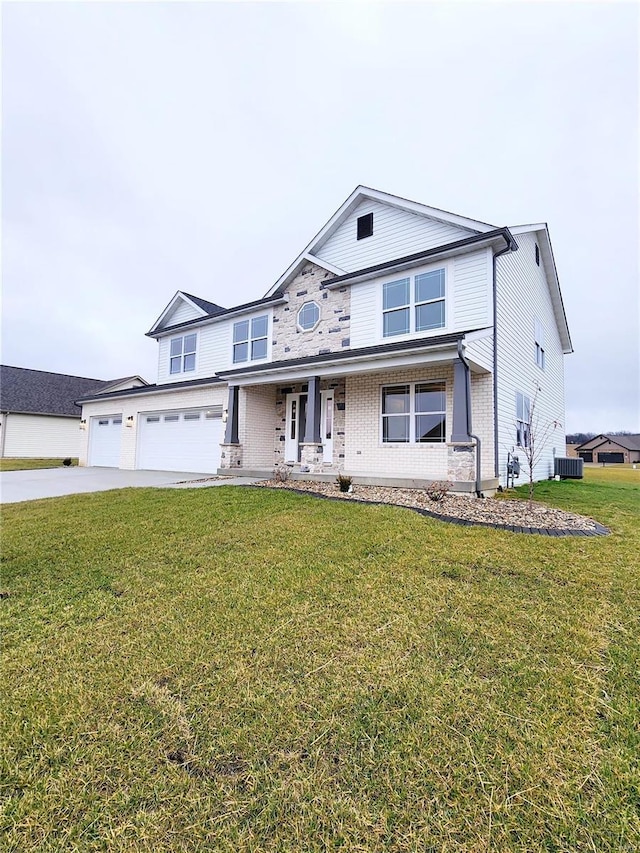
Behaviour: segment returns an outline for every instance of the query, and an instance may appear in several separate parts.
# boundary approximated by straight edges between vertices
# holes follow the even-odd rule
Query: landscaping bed
[[[306,492],[327,498],[403,506],[440,519],[457,523],[489,526],[529,533],[541,533],[549,535],[606,535],[610,530],[591,518],[548,506],[538,502],[504,498],[492,498],[480,499],[470,496],[448,494],[438,501],[432,500],[424,489],[353,485],[351,492],[341,492],[337,484],[317,481],[282,481],[270,480],[254,484],[262,487],[290,489],[299,492]]]

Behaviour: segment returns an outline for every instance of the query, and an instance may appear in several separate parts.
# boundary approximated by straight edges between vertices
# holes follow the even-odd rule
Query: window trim
[[[257,314],[237,320],[232,324],[231,331],[231,348],[232,364],[240,364],[258,362],[263,362],[269,360],[269,325],[270,313]],[[264,335],[253,336],[253,323],[262,319],[266,320],[266,331]],[[253,346],[256,342],[265,340],[265,355],[253,358]],[[247,323],[247,337],[236,341],[236,328],[243,323]],[[245,358],[236,358],[235,347],[242,345],[247,345],[247,353]]]
[[[516,446],[520,448],[528,448],[530,444],[531,408],[531,399],[524,393],[516,391],[516,404],[515,408],[516,414]],[[520,407],[520,400],[522,400],[522,407]]]
[[[380,385],[379,394],[379,445],[386,447],[395,446],[399,447],[432,446],[444,446],[447,442],[447,422],[448,418],[447,405],[447,382],[443,379],[419,379],[414,381],[404,382],[398,382]],[[443,436],[441,440],[427,441],[421,441],[416,438],[416,429],[417,417],[424,414],[443,415]],[[438,386],[436,390],[441,391],[444,395],[444,410],[418,411],[416,405],[416,389],[420,386]],[[405,413],[384,413],[384,391],[393,388],[402,388],[407,386],[409,390],[409,410]],[[407,441],[384,441],[384,419],[390,417],[409,417],[409,436]]]
[[[387,342],[391,340],[402,340],[446,333],[449,322],[449,312],[447,304],[450,298],[449,283],[453,281],[452,266],[449,261],[442,261],[438,263],[386,277],[379,284],[378,304],[379,308],[378,333],[380,342]],[[433,299],[416,301],[416,279],[423,275],[436,272],[441,269],[444,273],[443,296]],[[444,325],[427,329],[417,330],[417,307],[427,304],[434,304],[438,302],[443,303]],[[404,281],[407,278],[409,282],[409,301],[407,305],[391,309],[384,309],[384,298],[385,286]],[[409,331],[396,334],[385,335],[385,316],[393,311],[404,310],[409,310]]]
[[[185,373],[191,373],[197,371],[198,334],[196,330],[182,335],[171,337],[169,340],[169,350],[168,354],[169,364],[169,376],[176,376]],[[172,356],[172,350],[173,342],[181,341],[181,353]],[[185,340],[192,337],[194,340],[194,348],[185,351]],[[185,368],[185,359],[192,354],[193,358],[193,367]],[[172,362],[179,360],[180,369],[176,370],[172,370]]]
[[[306,300],[300,307],[296,315],[296,324],[298,329],[302,332],[310,332],[316,329],[321,319],[321,308],[315,300]],[[304,308],[309,305],[313,305],[317,310],[317,317],[314,323],[310,326],[306,327],[301,324],[300,319],[300,315]]]

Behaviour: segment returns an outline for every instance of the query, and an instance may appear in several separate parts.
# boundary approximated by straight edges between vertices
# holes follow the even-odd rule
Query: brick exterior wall
[[[428,444],[383,444],[381,440],[381,386],[409,382],[445,380],[446,384],[446,400],[447,410],[446,437],[450,439],[453,413],[453,368],[451,364],[442,363],[422,367],[346,377],[345,467],[346,473],[435,480],[455,479],[450,466],[448,442]],[[494,477],[492,387],[491,374],[472,375],[471,389],[473,410],[472,416],[473,430],[480,437],[482,444],[482,457],[481,472],[484,479]],[[453,457],[457,468],[460,464],[457,455]]]
[[[239,441],[243,448],[242,465],[247,468],[272,470],[276,461],[274,450],[274,437],[276,414],[276,387],[271,385],[261,385],[240,389],[239,406]]]
[[[275,306],[273,310],[272,337],[272,360],[277,361],[321,354],[328,352],[341,351],[350,346],[350,291],[347,287],[336,290],[325,290],[322,285],[326,279],[333,277],[332,273],[309,262],[301,271],[287,288],[288,304]],[[298,313],[303,303],[314,301],[320,309],[320,320],[314,329],[309,331],[300,330],[297,324]]]

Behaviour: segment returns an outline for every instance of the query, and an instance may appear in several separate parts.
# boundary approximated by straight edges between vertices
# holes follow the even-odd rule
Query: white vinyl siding
[[[487,371],[493,372],[493,327],[478,333],[477,337],[472,333],[469,337],[465,339],[465,353],[466,357]]]
[[[563,354],[543,265],[537,266],[535,262],[535,233],[517,234],[518,251],[497,258],[497,354],[498,396],[497,400],[499,471],[501,483],[505,484],[507,454],[516,444],[516,394],[520,392],[535,401],[534,430],[539,419],[540,431],[548,424],[557,422],[557,426],[552,428],[545,450],[535,468],[534,479],[545,479],[553,473],[553,448],[557,455],[564,455],[565,430]],[[543,324],[545,332],[545,371],[541,371],[535,360],[535,320]],[[521,483],[528,477],[523,451],[519,453],[522,470]]]
[[[158,384],[170,383],[180,381],[201,379],[213,377],[220,371],[232,367],[232,336],[233,324],[240,319],[250,319],[256,316],[269,316],[269,333],[267,339],[267,361],[271,359],[272,308],[267,311],[257,312],[240,317],[235,317],[198,327],[198,333],[196,369],[187,374],[169,374],[169,356],[171,336],[160,338],[158,342]]]
[[[490,253],[484,249],[438,263],[425,264],[400,274],[387,275],[351,285],[351,311],[350,344],[351,348],[370,346],[391,341],[414,337],[420,338],[486,327],[492,323],[492,262]],[[445,269],[445,327],[386,338],[383,334],[383,287],[385,282],[392,282],[409,276],[412,288],[416,276],[441,268]],[[415,293],[411,292],[413,305]],[[410,322],[415,323],[415,315]]]
[[[483,250],[455,257],[453,261],[453,280],[452,299],[450,303],[453,315],[451,324],[452,330],[460,331],[487,326],[492,323],[492,254],[490,250]]]
[[[164,411],[149,413],[140,413],[139,418],[137,468],[145,470],[156,470],[179,471],[199,473],[216,473],[220,465],[221,443],[223,439],[222,406],[213,406],[207,409],[184,411]]]
[[[3,444],[3,456],[10,458],[51,458],[78,457],[81,443],[80,418],[73,418],[26,414],[6,414],[2,416]]]
[[[163,327],[167,327],[197,319],[202,317],[202,313],[196,309],[189,303],[181,299],[174,307],[170,314],[165,319],[163,323]]]
[[[473,236],[477,232],[371,200],[366,200],[357,206],[334,233],[314,254],[319,258],[349,272],[453,242]],[[373,235],[357,241],[357,219],[368,213],[373,213]]]

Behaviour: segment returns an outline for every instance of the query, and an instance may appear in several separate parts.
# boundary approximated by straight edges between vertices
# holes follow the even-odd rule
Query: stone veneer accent
[[[242,467],[243,451],[242,445],[238,444],[221,444],[221,456],[220,469],[234,469]]]
[[[475,445],[471,444],[466,444],[450,443],[448,446],[448,456],[447,460],[448,468],[448,479],[455,482],[470,482],[475,481],[476,472],[475,465]]]
[[[328,352],[341,351],[350,346],[350,291],[347,287],[334,290],[325,290],[323,284],[326,279],[332,278],[334,274],[312,263],[308,263],[287,288],[288,304],[275,306],[273,310],[272,333],[272,361],[278,361],[316,355]],[[297,317],[299,310],[305,302],[315,302],[320,310],[320,319],[314,330],[304,331],[298,328]]]
[[[340,378],[329,378],[320,380],[320,391],[334,390],[333,453],[333,459],[310,462],[301,461],[301,464],[314,464],[315,472],[336,471],[344,469],[345,435],[345,380]],[[275,465],[284,464],[284,453],[286,421],[286,398],[288,393],[301,393],[307,391],[307,383],[297,383],[279,386],[276,393],[275,412],[275,436],[274,449]],[[307,456],[313,456],[317,444],[303,445],[303,450]]]

